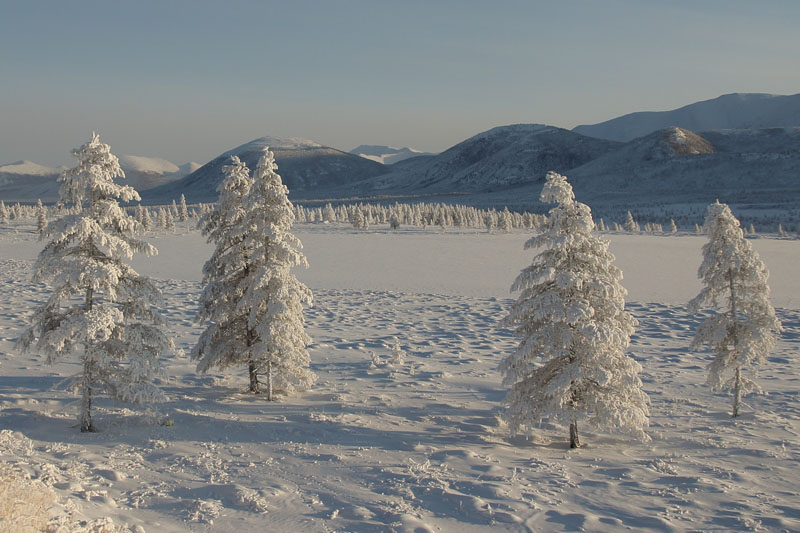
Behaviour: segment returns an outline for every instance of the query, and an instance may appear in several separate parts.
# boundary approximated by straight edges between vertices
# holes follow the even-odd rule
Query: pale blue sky
[[[490,127],[514,123],[543,123],[569,128],[640,110],[665,110],[732,92],[800,93],[800,1],[568,1],[325,1],[284,0],[280,2],[179,0],[85,1],[0,0],[0,164],[26,159],[49,165],[71,164],[69,152],[97,130],[116,154],[159,156],[179,164],[192,160],[202,163],[235,146],[264,135],[303,137],[347,151],[359,144],[385,144],[438,152]]]

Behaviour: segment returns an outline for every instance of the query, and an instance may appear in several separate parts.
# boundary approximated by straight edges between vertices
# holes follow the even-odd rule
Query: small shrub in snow
[[[390,359],[390,363],[394,366],[402,366],[404,363],[406,354],[397,341],[392,346],[392,350]]]
[[[10,533],[32,531],[46,531],[50,519],[49,510],[56,503],[57,499],[53,490],[39,481],[27,479],[22,473],[14,470],[6,464],[0,463],[0,533]]]
[[[379,355],[374,352],[375,351],[370,351],[370,361],[369,368],[373,370],[383,365],[383,363]]]
[[[706,345],[714,351],[715,356],[709,367],[708,383],[715,389],[732,389],[734,394],[732,416],[739,416],[742,395],[760,390],[757,384],[744,375],[744,371],[750,369],[755,376],[755,365],[763,362],[774,345],[781,326],[769,301],[768,272],[765,265],[744,236],[739,223],[727,205],[717,202],[710,205],[704,226],[710,241],[703,246],[703,261],[697,273],[705,288],[689,303],[690,310],[696,312],[705,307],[719,309],[721,301],[727,300],[724,310],[705,320],[699,327],[691,346],[693,350]]]
[[[621,284],[622,272],[613,265],[614,257],[608,250],[609,242],[596,235],[589,207],[574,200],[572,188],[564,176],[550,172],[541,195],[542,202],[556,202],[541,233],[527,242],[525,248],[543,248],[530,265],[521,272],[512,286],[512,291],[522,291],[504,321],[504,325],[515,328],[515,334],[520,340],[517,350],[502,360],[499,369],[504,376],[503,383],[512,387],[507,397],[506,418],[512,431],[530,427],[545,418],[570,425],[570,446],[579,446],[577,424],[582,418],[597,426],[618,428],[646,439],[644,429],[648,424],[648,400],[639,377],[641,366],[625,353],[637,321],[624,309],[626,292]],[[539,358],[545,359],[544,364],[536,364]]]

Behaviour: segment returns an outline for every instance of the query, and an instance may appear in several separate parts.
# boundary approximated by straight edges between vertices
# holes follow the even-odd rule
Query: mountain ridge
[[[776,95],[764,93],[730,93],[708,100],[696,102],[669,111],[645,111],[626,114],[597,124],[576,126],[572,131],[585,135],[611,140],[626,142],[661,129],[672,126],[680,127],[692,131],[711,131],[727,129],[761,129],[773,127],[783,127],[800,126],[800,93],[793,95]]]

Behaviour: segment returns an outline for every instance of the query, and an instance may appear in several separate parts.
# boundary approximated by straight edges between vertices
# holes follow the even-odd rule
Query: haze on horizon
[[[623,0],[559,2],[502,1],[495,3],[444,1],[371,2],[366,0],[269,2],[239,0],[224,4],[207,1],[69,2],[0,0],[0,165],[25,159],[52,166],[71,164],[70,150],[84,142],[95,129],[116,153],[165,158],[179,164],[189,161],[205,162],[226,150],[263,135],[306,138],[347,151],[360,144],[384,144],[437,152],[479,132],[500,125],[535,122],[570,128],[641,110],[667,110],[732,92],[800,93],[800,72],[795,63],[800,43],[800,3],[787,0],[763,4],[744,1],[669,2]]]

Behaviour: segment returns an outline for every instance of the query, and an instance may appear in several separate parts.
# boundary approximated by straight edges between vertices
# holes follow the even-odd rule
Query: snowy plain
[[[761,238],[751,241],[771,271],[772,300],[785,331],[758,378],[767,394],[747,397],[742,417],[730,419],[730,395],[710,391],[704,384],[710,354],[689,352],[688,346],[700,317],[688,314],[684,304],[701,289],[696,276],[703,236],[608,235],[628,292],[629,309],[640,322],[629,352],[644,366],[643,381],[651,402],[651,442],[643,443],[585,429],[583,449],[569,451],[565,428],[544,426],[533,437],[510,436],[500,417],[505,390],[495,367],[517,342],[498,324],[514,297],[507,289],[536,252],[522,250],[529,233],[489,234],[482,232],[375,228],[364,234],[344,225],[298,225],[295,232],[303,243],[311,268],[296,273],[314,292],[316,304],[305,313],[313,368],[320,380],[310,392],[269,402],[246,393],[246,372],[197,375],[187,356],[168,359],[170,401],[160,408],[175,424],[165,427],[130,407],[98,400],[94,417],[100,432],[81,435],[76,426],[74,397],[56,385],[76,367],[74,360],[47,366],[37,355],[16,353],[13,343],[25,327],[30,310],[47,298],[46,288],[30,283],[31,264],[42,246],[30,225],[0,228],[0,295],[0,457],[55,489],[61,500],[53,513],[71,513],[83,520],[111,517],[116,525],[138,531],[462,531],[617,531],[800,530],[800,500],[796,483],[800,468],[800,379],[796,373],[800,338],[799,240]],[[164,292],[168,331],[188,354],[203,327],[194,322],[201,267],[212,249],[196,231],[180,230],[148,236],[160,255],[132,261],[136,270],[157,279]],[[404,365],[392,366],[387,361],[395,338],[407,354]],[[371,351],[382,361],[371,368]]]

